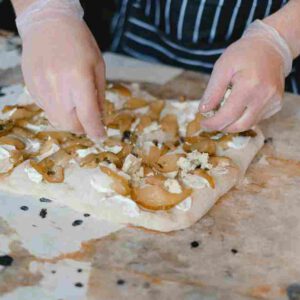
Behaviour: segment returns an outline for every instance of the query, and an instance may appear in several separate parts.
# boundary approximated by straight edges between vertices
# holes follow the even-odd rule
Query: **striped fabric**
[[[112,47],[112,51],[126,54],[139,59],[179,66],[185,68],[210,73],[213,68],[214,64],[226,47],[241,37],[246,27],[256,19],[262,19],[280,9],[288,1],[284,0],[116,0],[118,5],[118,12],[115,16],[112,25],[114,36]],[[300,93],[300,62],[298,58],[294,64],[293,73],[286,79],[286,89],[295,93]]]

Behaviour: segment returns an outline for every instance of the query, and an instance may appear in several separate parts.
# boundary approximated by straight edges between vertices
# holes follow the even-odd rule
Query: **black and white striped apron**
[[[139,59],[168,64],[208,73],[212,71],[213,66],[226,47],[241,37],[246,27],[256,19],[262,19],[278,10],[286,4],[287,0],[118,0],[118,12],[114,18],[112,26],[114,37],[112,44],[112,51],[126,54]],[[286,90],[300,94],[300,58],[294,61],[292,74],[286,79]]]

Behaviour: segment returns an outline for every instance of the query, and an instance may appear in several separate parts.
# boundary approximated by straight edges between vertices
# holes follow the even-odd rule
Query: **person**
[[[286,76],[295,92],[298,90],[300,68],[297,67],[297,59],[292,66],[293,60],[300,55],[300,0],[283,1],[277,0],[217,0],[118,0],[119,12],[113,20],[114,35],[112,50],[143,59],[177,65],[201,71],[212,72],[208,85],[201,100],[199,108],[201,112],[208,112],[218,107],[228,87],[232,86],[230,96],[216,114],[202,122],[202,126],[211,130],[223,130],[227,132],[234,132],[247,130],[255,124],[279,111],[282,105]],[[77,133],[86,133],[91,137],[97,139],[106,134],[100,118],[103,108],[105,81],[105,65],[96,41],[83,20],[83,11],[78,0],[12,0],[17,17],[16,22],[23,43],[22,68],[25,82],[30,93],[41,107],[45,110],[52,125]]]

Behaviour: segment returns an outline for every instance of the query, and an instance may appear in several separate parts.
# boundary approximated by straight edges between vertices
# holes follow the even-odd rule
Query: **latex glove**
[[[102,102],[104,98],[105,76],[104,63],[98,46],[87,26],[82,19],[83,12],[78,0],[38,0],[25,11],[17,17],[17,26],[23,42],[22,67],[25,83],[30,93],[40,107],[44,109],[49,120],[52,125],[61,129],[78,133],[84,133],[96,140],[105,134],[101,119]]]
[[[229,85],[232,85],[232,90],[230,95],[223,105],[214,116],[209,118],[202,122],[203,127],[213,130],[223,130],[229,132],[239,132],[244,131],[250,128],[261,120],[270,117],[281,109],[284,90],[284,78],[290,73],[292,66],[292,54],[286,42],[273,27],[266,24],[261,21],[257,20],[249,26],[242,38],[228,47],[216,63],[213,70],[210,80],[199,107],[201,112],[207,112],[216,109],[222,100]]]

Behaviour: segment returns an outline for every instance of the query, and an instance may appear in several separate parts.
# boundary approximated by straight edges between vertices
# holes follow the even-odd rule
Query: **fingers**
[[[207,112],[212,110],[216,108],[219,104],[223,98],[227,89],[228,85],[230,84],[233,73],[233,71],[231,67],[224,64],[222,60],[218,60],[215,65],[208,84],[201,101],[199,108],[200,112]]]
[[[99,139],[105,135],[105,131],[101,121],[101,115],[98,100],[98,95],[97,90],[95,84],[95,77],[91,76],[82,77],[76,89],[76,93],[74,93],[74,103],[76,107],[77,116],[84,130],[88,136],[94,139]]]
[[[247,105],[250,100],[251,95],[248,90],[242,83],[237,83],[233,85],[232,91],[229,97],[225,103],[218,111],[214,116],[205,120],[201,122],[202,126],[214,130],[222,130],[226,127],[238,120],[241,117],[245,110]]]
[[[95,68],[95,82],[97,90],[97,97],[100,110],[101,114],[104,110],[105,90],[106,83],[105,80],[105,67],[104,62],[100,62]]]
[[[250,105],[252,106],[247,107],[243,115],[235,122],[229,126],[223,131],[228,132],[241,132],[245,131],[249,129],[253,126],[258,122],[258,118],[260,110],[260,107],[254,105]]]

